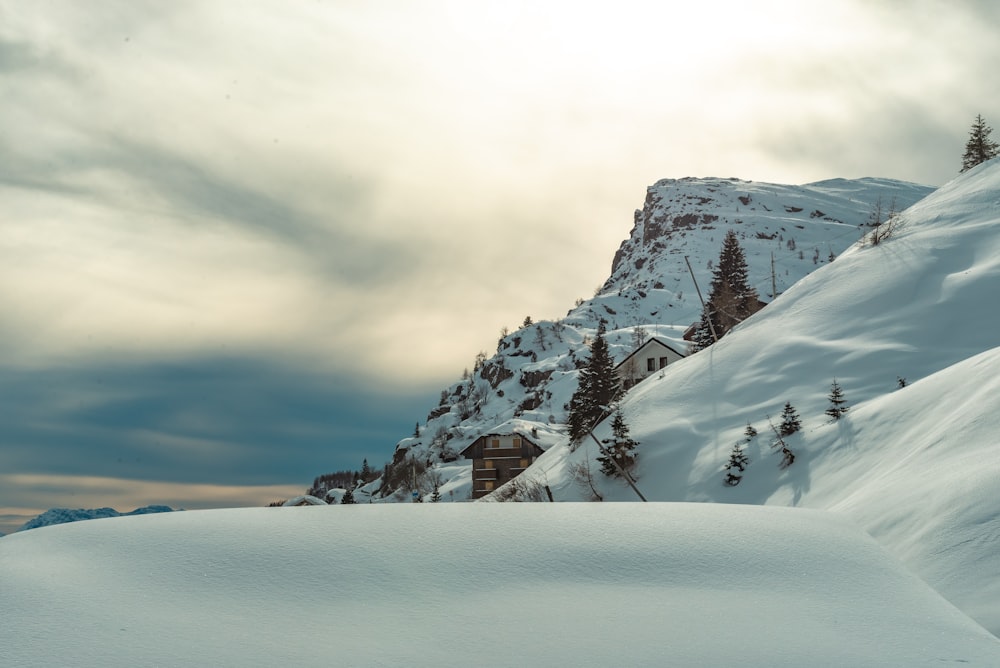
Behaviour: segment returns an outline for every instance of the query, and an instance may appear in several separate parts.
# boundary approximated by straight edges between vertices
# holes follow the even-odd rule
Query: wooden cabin
[[[473,483],[472,498],[477,499],[483,497],[521,473],[545,451],[520,432],[513,431],[509,433],[491,433],[480,437],[474,441],[461,452],[461,456],[473,460],[472,479]]]

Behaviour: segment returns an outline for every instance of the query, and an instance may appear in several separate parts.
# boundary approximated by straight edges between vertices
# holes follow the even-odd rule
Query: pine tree
[[[782,422],[779,429],[781,437],[789,436],[795,433],[801,429],[801,422],[795,408],[787,401],[782,412]]]
[[[620,392],[620,387],[608,345],[605,339],[605,325],[602,320],[595,337],[590,346],[590,358],[584,368],[580,371],[578,386],[570,401],[569,426],[569,434],[572,442],[579,442],[605,413],[606,408],[616,400]]]
[[[746,442],[751,442],[758,434],[758,432],[754,426],[748,421],[744,434],[746,438]]]
[[[433,492],[430,498],[430,502],[436,503],[440,501],[441,499],[439,484],[435,482]]]
[[[341,504],[355,504],[356,502],[353,493],[352,489],[347,489],[341,499]]]
[[[369,483],[373,478],[373,472],[368,463],[366,457],[363,461],[363,465],[360,474],[361,479],[363,483]]]
[[[824,412],[834,420],[839,420],[841,416],[849,410],[844,399],[842,389],[834,378],[831,388],[829,399],[832,405]]]
[[[630,430],[620,410],[616,410],[612,423],[613,439],[611,443],[605,446],[607,456],[603,455],[596,457],[597,461],[601,462],[601,472],[610,477],[617,477],[621,475],[619,468],[629,471],[634,466],[636,457],[635,450],[638,443],[630,437]]]
[[[749,283],[746,259],[734,230],[729,230],[726,234],[717,264],[713,274],[709,296],[702,313],[701,319],[692,340],[694,350],[701,350],[714,343],[713,328],[715,336],[721,337],[759,309],[758,295]]]
[[[965,148],[965,152],[962,159],[962,166],[960,173],[964,172],[984,162],[1000,155],[1000,146],[990,139],[991,127],[987,126],[981,115],[977,115],[970,130],[970,135]]]
[[[740,443],[738,442],[734,444],[727,467],[727,472],[725,478],[725,483],[730,486],[734,486],[738,485],[742,478],[742,474],[749,463],[749,459],[744,453]]]

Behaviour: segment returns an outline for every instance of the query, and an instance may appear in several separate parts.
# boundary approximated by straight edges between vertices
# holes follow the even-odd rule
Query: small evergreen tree
[[[620,410],[616,410],[612,423],[613,438],[611,444],[604,446],[608,456],[603,455],[596,457],[597,461],[601,462],[601,472],[610,477],[619,477],[621,474],[618,467],[629,472],[634,465],[636,457],[635,450],[638,443],[630,437],[630,430]]]
[[[782,437],[790,436],[801,429],[801,422],[795,408],[787,401],[782,412],[782,420],[779,431]]]
[[[986,161],[996,157],[1000,152],[1000,146],[990,139],[991,127],[987,126],[981,115],[977,115],[970,130],[970,135],[966,145],[962,160],[962,166],[960,174]]]
[[[360,474],[361,479],[363,483],[369,483],[373,478],[373,472],[367,461],[366,457],[363,461],[363,465]]]
[[[740,443],[738,442],[734,444],[727,466],[727,471],[724,479],[726,484],[730,486],[734,486],[738,485],[742,478],[742,474],[749,463],[749,459],[745,454]]]
[[[341,499],[341,504],[355,504],[356,502],[354,497],[353,492],[349,487],[344,494]]]
[[[441,497],[439,484],[435,482],[433,492],[430,498],[430,502],[436,503],[440,501]]]
[[[571,442],[579,442],[592,429],[608,407],[618,398],[620,387],[614,368],[613,361],[605,337],[605,324],[602,320],[595,337],[590,345],[590,358],[580,373],[577,389],[570,400],[568,424]]]
[[[754,426],[748,421],[744,434],[746,438],[747,443],[751,442],[758,434],[758,432]]]
[[[839,420],[849,409],[846,405],[842,390],[835,378],[831,387],[829,398],[831,406],[824,412],[834,420]]]

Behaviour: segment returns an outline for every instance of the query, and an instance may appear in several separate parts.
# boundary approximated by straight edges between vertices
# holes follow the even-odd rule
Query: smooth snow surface
[[[564,666],[832,666],[1000,665],[1000,642],[909,573],[862,531],[834,515],[808,510],[703,504],[426,504],[250,509],[188,512],[82,522],[17,534],[0,540],[0,655],[4,666],[403,666]]]

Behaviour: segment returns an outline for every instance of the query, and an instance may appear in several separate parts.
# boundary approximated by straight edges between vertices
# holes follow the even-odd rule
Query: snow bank
[[[832,515],[816,511],[702,504],[420,504],[195,511],[71,524],[8,536],[0,544],[0,608],[6,612],[0,635],[6,666],[242,665],[466,665],[907,666],[956,661],[968,666],[1000,666],[1000,643],[905,569],[862,531]]]

